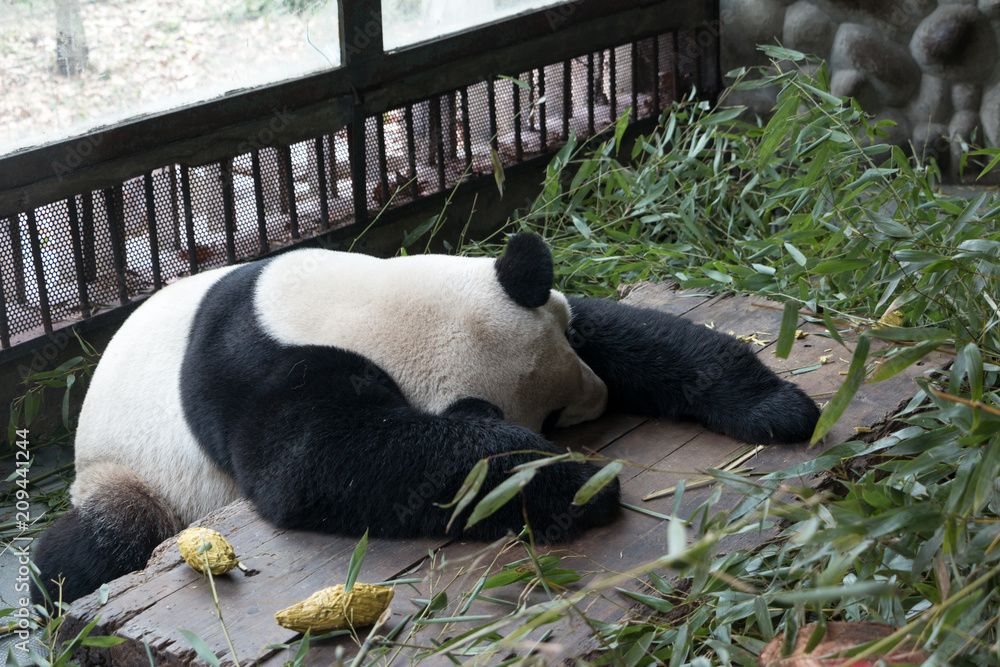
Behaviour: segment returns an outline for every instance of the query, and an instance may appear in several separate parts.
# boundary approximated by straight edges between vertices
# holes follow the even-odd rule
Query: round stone
[[[993,145],[1000,145],[1000,81],[984,91],[982,102],[980,109],[980,115],[983,128]]]
[[[784,23],[785,4],[779,0],[721,0],[720,5],[721,29],[720,54],[722,69],[724,73],[740,67],[749,67],[769,64],[769,58],[756,48],[758,44],[775,44],[775,38],[781,34]]]
[[[904,42],[908,40],[913,31],[920,22],[937,4],[934,0],[811,0],[815,5],[834,20],[841,23],[857,23],[871,26],[885,37]]]
[[[838,97],[853,97],[863,109],[872,112],[879,110],[884,104],[878,91],[864,72],[854,69],[839,69],[832,74],[830,83],[831,93]]]
[[[951,95],[953,108],[957,111],[968,110],[977,110],[980,104],[982,95],[981,85],[968,83],[957,83],[952,86]]]
[[[980,81],[988,76],[997,60],[997,37],[989,21],[974,6],[952,4],[940,6],[923,20],[914,33],[910,42],[910,49],[914,58],[925,72],[954,81]]]
[[[981,13],[992,19],[1000,19],[1000,0],[978,0],[978,8]]]
[[[785,16],[783,34],[783,44],[787,47],[824,58],[828,57],[838,25],[827,15],[811,3],[804,0],[800,0],[788,7]]]
[[[905,47],[887,38],[874,27],[852,23],[845,23],[840,26],[834,41],[830,62],[832,71],[855,70],[864,74],[878,99],[876,106],[861,104],[866,110],[873,111],[882,106],[904,106],[917,88],[920,80],[920,70]]]
[[[922,76],[918,92],[909,107],[910,114],[916,124],[931,122],[947,124],[952,114],[952,108],[949,81],[934,76],[926,74]]]

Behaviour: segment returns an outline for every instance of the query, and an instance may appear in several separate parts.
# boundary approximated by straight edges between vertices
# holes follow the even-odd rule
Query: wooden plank
[[[247,501],[238,501],[196,523],[218,529],[258,574],[248,578],[237,570],[215,578],[223,615],[242,665],[275,653],[266,649],[269,644],[290,642],[298,635],[277,625],[272,614],[320,589],[346,580],[348,565],[358,539],[298,531],[279,530],[256,515]],[[89,649],[80,658],[80,665],[125,664],[136,656],[145,656],[144,639],[148,644],[158,664],[193,664],[196,653],[178,629],[192,630],[201,637],[224,664],[233,664],[206,581],[182,562],[174,537],[159,546],[146,569],[112,581],[108,604],[101,606],[95,593],[74,603],[66,632],[76,632],[84,624],[100,615],[95,634],[114,634],[128,641],[111,649]],[[365,582],[389,580],[418,563],[429,551],[440,547],[446,541],[431,539],[401,541],[370,539],[363,572]]]

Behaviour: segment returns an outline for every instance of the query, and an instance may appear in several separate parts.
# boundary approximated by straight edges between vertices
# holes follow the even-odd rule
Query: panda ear
[[[527,308],[538,308],[548,301],[554,278],[552,256],[544,242],[538,235],[521,233],[513,236],[509,239],[504,256],[497,260],[494,266],[497,278],[507,295],[518,304]]]

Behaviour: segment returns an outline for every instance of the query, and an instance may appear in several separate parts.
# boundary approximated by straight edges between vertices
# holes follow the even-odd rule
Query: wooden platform
[[[359,581],[373,583],[403,578],[423,578],[420,583],[397,585],[392,617],[382,632],[403,624],[395,639],[401,645],[380,656],[376,664],[405,664],[444,641],[485,623],[484,616],[501,619],[522,603],[532,604],[550,598],[540,586],[526,593],[522,583],[482,592],[500,603],[476,599],[469,607],[462,593],[471,591],[483,576],[527,555],[517,542],[495,545],[426,539],[411,541],[371,540]],[[277,529],[259,518],[244,501],[214,512],[199,523],[218,529],[259,574],[250,578],[235,572],[216,578],[224,618],[242,665],[280,665],[294,653],[266,648],[272,644],[295,642],[300,636],[277,625],[272,614],[322,588],[343,582],[357,540]],[[95,634],[113,634],[129,640],[113,649],[86,649],[80,664],[148,665],[144,640],[160,665],[203,664],[178,629],[192,630],[205,640],[224,665],[232,662],[206,582],[183,563],[172,538],[158,548],[146,569],[112,582],[110,600],[102,607],[94,594],[73,604],[66,632],[72,632],[99,616]],[[709,432],[694,423],[674,423],[625,415],[605,415],[602,419],[564,431],[558,443],[636,464],[620,472],[623,502],[669,516],[675,503],[672,496],[644,503],[641,497],[724,463],[747,445]],[[802,322],[799,327],[813,334],[796,341],[789,359],[781,360],[771,354],[781,320],[781,306],[760,298],[673,291],[663,286],[639,285],[628,294],[626,302],[662,309],[740,336],[757,334],[756,350],[768,365],[795,381],[822,405],[841,384],[850,355],[828,338],[815,335],[825,329]],[[576,542],[539,550],[565,558],[563,566],[588,574],[568,589],[575,590],[597,577],[638,567],[667,553],[665,522],[628,508],[614,525],[592,531]],[[535,631],[501,655],[476,656],[474,643],[448,656],[437,654],[422,664],[495,664],[536,647],[552,665],[600,648],[592,628],[576,615]],[[823,444],[824,448],[858,437],[854,427],[875,427],[917,392],[911,378],[928,369],[945,367],[950,357],[935,352],[921,365],[882,383],[865,386]],[[613,589],[584,599],[587,618],[610,623],[648,613],[648,609]],[[802,446],[767,446],[749,464],[757,471],[777,470],[814,457],[821,449]],[[475,616],[478,620],[415,625],[405,620],[424,606],[418,601],[444,594],[447,603],[435,617]],[[306,662],[311,665],[329,665],[339,647],[356,654],[358,640],[347,637],[314,643]],[[686,517],[712,492],[709,486],[686,492],[678,512]],[[654,593],[640,578],[626,582],[633,590]],[[759,535],[745,535],[738,546],[752,546]],[[824,355],[832,355],[830,362],[806,373]],[[505,636],[521,623],[516,621],[498,629]],[[731,493],[721,501],[732,505],[740,498]]]

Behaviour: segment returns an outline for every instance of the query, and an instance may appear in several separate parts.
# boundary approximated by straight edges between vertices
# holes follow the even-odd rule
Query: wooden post
[[[384,56],[381,0],[340,0],[338,4],[341,41],[341,64],[352,82],[367,81]],[[367,185],[366,180],[366,113],[364,107],[364,99],[354,86],[355,99],[352,120],[348,125],[348,143],[351,172],[355,222],[364,225],[368,219]]]
[[[381,0],[340,0],[338,4],[341,41],[341,65],[349,71],[353,80],[358,81],[369,75],[383,57],[383,31],[381,11]]]

